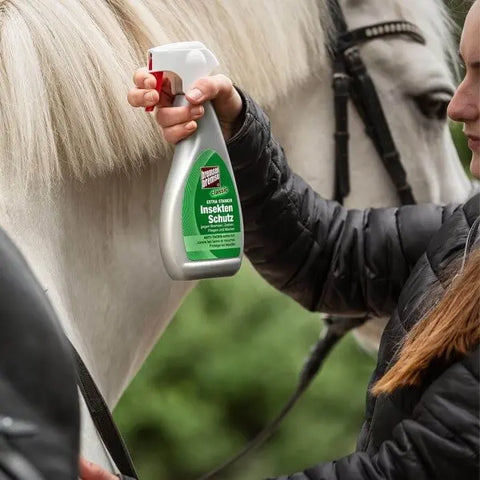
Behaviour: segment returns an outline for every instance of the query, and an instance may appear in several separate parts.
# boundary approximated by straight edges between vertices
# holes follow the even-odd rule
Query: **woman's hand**
[[[80,480],[118,480],[118,477],[106,471],[99,466],[80,458],[79,464],[80,476]]]
[[[206,77],[197,80],[190,91],[185,94],[190,106],[172,107],[173,99],[169,83],[165,81],[160,95],[155,89],[156,79],[147,69],[143,68],[136,71],[134,77],[135,88],[131,89],[128,94],[128,102],[135,107],[157,106],[155,113],[156,120],[162,128],[166,140],[171,143],[176,143],[192,134],[197,128],[196,120],[200,119],[204,113],[203,104],[206,100],[211,100],[219,121],[225,140],[229,139],[237,131],[239,118],[242,108],[242,99],[229,78],[224,75],[218,75]]]

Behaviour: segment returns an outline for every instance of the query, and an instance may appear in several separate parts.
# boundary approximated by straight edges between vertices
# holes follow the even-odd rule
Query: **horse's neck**
[[[58,313],[65,330],[81,354],[109,404],[113,405],[138,369],[172,316],[189,287],[186,283],[171,281],[166,275],[160,255],[158,241],[158,218],[166,165],[148,167],[142,174],[128,179],[121,174],[87,182],[81,185],[66,184],[63,192],[48,202],[31,194],[27,204],[4,203],[1,223],[23,252],[40,280]]]

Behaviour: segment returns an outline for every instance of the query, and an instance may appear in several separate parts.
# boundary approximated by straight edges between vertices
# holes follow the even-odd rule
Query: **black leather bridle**
[[[418,28],[412,23],[404,21],[390,21],[352,30],[348,29],[342,10],[337,0],[328,0],[330,12],[336,31],[336,40],[331,53],[333,69],[333,80],[335,115],[335,199],[341,203],[350,192],[349,171],[349,157],[348,102],[351,98],[366,128],[366,133],[371,139],[395,187],[402,204],[414,204],[415,200],[384,114],[376,89],[359,52],[359,45],[375,39],[394,36],[401,36],[418,43],[425,44],[425,39]],[[325,333],[313,348],[310,356],[302,370],[297,388],[277,417],[236,455],[198,480],[205,480],[212,478],[253,449],[266,441],[290,411],[317,374],[328,354],[346,333],[362,324],[368,318],[326,317],[325,322],[327,327]],[[104,400],[79,355],[75,352],[77,367],[78,382],[95,424],[110,455],[121,472],[133,479],[138,478],[129,454],[112,418]]]
[[[397,149],[374,84],[360,55],[359,46],[374,39],[396,36],[401,36],[418,43],[426,45],[426,41],[419,29],[412,23],[405,21],[390,21],[352,30],[348,29],[342,10],[337,0],[329,0],[330,14],[336,30],[336,41],[331,53],[333,69],[333,78],[335,121],[335,200],[343,204],[344,199],[350,192],[349,167],[349,153],[348,102],[350,97],[365,126],[366,132],[371,139],[380,158],[397,192],[400,201],[403,205],[416,203]]]

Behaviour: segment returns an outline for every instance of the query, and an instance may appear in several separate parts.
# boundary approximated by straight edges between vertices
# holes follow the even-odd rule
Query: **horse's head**
[[[380,1],[376,0],[344,0],[343,4],[349,28],[353,29],[391,20],[406,20],[415,24],[426,39],[426,44],[416,43],[403,36],[387,37],[370,41],[361,46],[361,54],[376,85],[392,133],[415,194],[417,201],[455,201],[464,199],[468,192],[466,178],[458,164],[457,157],[448,127],[447,116],[447,106],[454,90],[454,76],[450,68],[456,55],[456,48],[452,33],[452,25],[441,2],[430,0],[417,1],[409,0]]]
[[[419,2],[412,0],[339,0],[349,30],[392,21],[407,21],[416,25],[426,40],[426,44],[417,43],[405,35],[388,36],[363,43],[358,47],[369,73],[374,82],[397,148],[417,201],[458,202],[468,194],[469,184],[460,164],[449,131],[445,108],[454,90],[454,76],[450,68],[456,48],[452,33],[452,26],[442,3],[431,0]],[[331,67],[327,56],[315,55],[315,49],[307,50],[298,49],[298,57],[309,55],[311,72],[309,78],[296,75],[296,84],[284,98],[279,98],[270,111],[275,133],[286,150],[293,169],[297,171],[324,196],[333,197],[334,173],[334,116]],[[347,206],[358,207],[394,205],[400,203],[394,187],[372,143],[365,133],[365,127],[350,101],[350,170],[351,192],[346,201]],[[334,1],[316,0],[312,15],[324,15],[322,37],[331,50],[336,38],[335,26],[331,20],[332,13],[323,7]],[[312,30],[304,29],[304,38],[310,36],[314,45],[317,39]]]

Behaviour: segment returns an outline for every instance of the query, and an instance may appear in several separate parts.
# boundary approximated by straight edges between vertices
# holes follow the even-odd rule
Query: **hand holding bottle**
[[[239,126],[242,109],[242,99],[229,78],[222,74],[200,78],[195,82],[191,89],[185,94],[190,106],[173,107],[173,98],[168,81],[164,82],[160,95],[155,89],[156,79],[145,67],[135,71],[134,78],[135,87],[128,92],[128,102],[135,107],[157,106],[154,115],[164,134],[166,141],[175,144],[192,134],[197,128],[196,121],[202,117],[204,113],[202,104],[206,101],[211,100],[217,115],[223,135],[226,141],[234,135]]]

